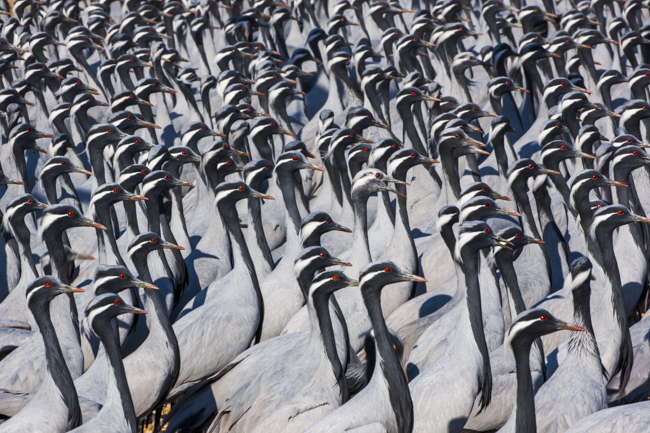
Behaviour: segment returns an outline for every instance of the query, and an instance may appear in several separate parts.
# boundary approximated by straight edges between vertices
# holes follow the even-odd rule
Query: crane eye
[[[560,128],[561,126],[560,122],[559,124],[558,122],[556,125],[557,128]]]
[[[485,203],[485,207],[490,207],[490,203],[488,202],[489,203]]]
[[[459,138],[461,136],[459,134],[455,134],[454,136],[455,138]]]
[[[364,152],[368,152],[368,149],[366,148],[363,149]]]
[[[112,133],[113,132],[112,129],[108,129],[107,132],[108,133]]]
[[[156,238],[152,238],[151,240],[152,241],[150,242],[155,244],[157,241],[157,239]]]
[[[392,147],[395,148],[396,146],[395,142],[394,144],[393,142]]]
[[[66,164],[66,161],[62,161],[61,164],[63,166],[67,165]]]
[[[123,273],[119,275],[120,279],[125,279],[126,275],[125,277],[125,273],[124,275]]]
[[[515,237],[516,236],[518,239],[521,235],[521,233],[516,233]]]
[[[385,270],[386,274],[387,273],[391,272],[391,268],[390,267],[386,267]]]
[[[165,176],[164,179],[165,180],[169,180],[169,176]]]
[[[476,107],[472,107],[472,111],[476,111]]]
[[[27,202],[29,204],[33,203],[32,202],[32,199],[28,199]]]
[[[273,78],[277,78],[277,75],[273,75]]]
[[[538,9],[534,9],[534,12],[538,12]]]
[[[446,102],[451,103],[453,103],[453,101],[454,100],[450,99]]]
[[[26,131],[31,132],[32,130],[32,128],[30,127],[26,129],[28,130]]]
[[[566,87],[567,83],[566,82],[562,82],[561,86],[562,84],[562,87]]]
[[[270,126],[275,126],[275,124],[276,123],[272,122],[271,121]]]
[[[417,41],[417,38],[413,38],[413,41]]]
[[[414,96],[416,95],[416,92],[412,92],[411,95]]]
[[[563,145],[563,147],[562,145],[560,149],[562,150],[566,150],[566,146]]]
[[[201,130],[205,130],[205,127],[203,126],[202,125]]]
[[[72,211],[68,212],[68,216],[71,217],[75,216],[74,215],[74,213],[75,212]]]
[[[326,253],[320,253],[320,257],[323,258],[327,257],[326,256]]]
[[[482,191],[486,192],[487,191],[487,187],[483,187],[482,190]]]
[[[376,173],[375,176],[378,180],[379,179],[381,178],[381,174],[380,173]]]
[[[333,281],[338,281],[340,277],[338,275],[334,275],[332,278]]]
[[[328,223],[332,222],[331,221],[330,217],[329,219],[328,217],[325,222]]]
[[[368,118],[372,118],[372,115],[370,114],[367,115]]]
[[[630,139],[629,137],[627,140],[628,143],[631,143],[632,141],[631,137]]]
[[[647,110],[647,106],[645,104],[643,107],[643,110]]]
[[[119,188],[114,188],[113,191],[115,193],[119,193]]]
[[[566,40],[565,43],[568,44],[570,43],[570,40]]]
[[[528,168],[532,169],[534,167],[534,163],[533,165],[532,163],[528,165]]]
[[[633,151],[632,153],[633,155],[637,155],[638,152],[637,151]]]
[[[266,169],[270,169],[270,165],[267,164],[265,167]]]
[[[489,234],[489,229],[487,228],[483,231],[487,234]]]
[[[240,191],[244,191],[244,187],[242,186],[241,186],[237,189]]]
[[[508,81],[505,83],[508,87],[510,84],[510,82]]]
[[[49,287],[53,284],[49,281],[48,281],[44,284],[48,287]]]
[[[132,115],[128,115],[127,118],[128,119],[132,119]]]
[[[596,180],[598,177],[598,175],[594,174],[592,177],[592,179]]]
[[[142,174],[146,174],[146,170],[144,169],[142,170],[141,171]]]
[[[619,210],[618,213],[619,215],[623,215],[625,213],[621,210]]]
[[[394,34],[398,34],[400,32],[396,31],[395,30]]]
[[[232,163],[232,161],[231,160],[227,160],[226,163],[227,165],[231,165]]]
[[[341,21],[344,22],[345,20],[345,18],[341,18]]]
[[[542,321],[546,321],[547,319],[548,318],[544,315],[540,317],[541,322]]]
[[[181,153],[182,155],[186,155],[188,153],[186,151],[182,151]]]

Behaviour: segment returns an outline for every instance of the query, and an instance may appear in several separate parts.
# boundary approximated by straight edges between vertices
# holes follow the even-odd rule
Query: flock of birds
[[[647,0],[542,0],[542,4],[497,0],[392,0],[296,0],[289,5],[275,0],[99,0],[0,0],[0,216],[0,432],[170,432],[271,433],[650,432],[650,331],[648,267],[650,248],[650,101],[650,6]]]

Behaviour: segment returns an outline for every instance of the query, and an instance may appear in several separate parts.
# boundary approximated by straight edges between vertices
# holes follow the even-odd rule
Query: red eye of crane
[[[325,221],[326,223],[330,223],[331,221],[330,217],[329,219],[328,217]]]
[[[298,159],[298,158],[294,156],[292,159],[293,161],[297,161]]]
[[[485,207],[490,207],[490,203],[485,203]]]
[[[364,152],[368,152],[368,149],[366,148],[363,149]]]
[[[333,281],[337,281],[339,280],[339,276],[338,275],[334,275],[332,278]]]
[[[232,52],[236,52],[238,50],[234,49],[233,48]]]
[[[74,212],[70,211],[69,213],[68,211],[68,216],[71,217],[75,216],[74,215]]]
[[[463,31],[464,29],[464,27],[460,27],[460,31]]]
[[[510,85],[510,82],[508,81],[504,84],[509,85]]]
[[[152,238],[151,241],[151,243],[156,243],[157,241],[157,239],[156,238]]]
[[[459,138],[461,136],[459,134],[455,134],[455,138]]]
[[[152,34],[153,32],[153,30],[149,30],[149,33]]]
[[[558,122],[556,125],[557,128],[560,128],[561,126],[560,122],[559,124]]]
[[[320,257],[323,258],[327,257],[326,256],[326,253],[320,253]]]
[[[0,45],[4,45],[4,41],[0,41]]]
[[[44,67],[40,69],[43,71],[44,71],[47,69]]]
[[[618,213],[619,215],[623,215],[625,213],[621,210],[619,210]]]
[[[273,75],[273,78],[277,78],[277,75]]]
[[[647,110],[647,106],[645,104],[643,107],[643,110]]]
[[[387,273],[391,272],[391,268],[390,267],[386,267],[385,270],[386,274]]]
[[[153,86],[155,86],[158,85],[154,82],[150,84]]]
[[[496,3],[496,6],[500,6],[500,4],[498,3]],[[457,5],[458,7],[458,4]]]
[[[354,135],[354,132],[353,132],[348,135],[351,137],[355,136]]]
[[[164,180],[169,180],[169,176],[167,174],[164,178]]]
[[[272,122],[271,121],[270,126],[274,126],[275,124],[276,123]]]
[[[132,58],[130,58],[129,61],[132,62],[135,60]]]
[[[120,279],[125,279],[126,275],[125,277],[125,274],[121,274],[119,275]]]
[[[534,12],[538,12],[538,9],[534,9]]]
[[[113,132],[112,129],[108,129],[107,132],[108,133],[112,133]]]
[[[566,150],[566,146],[563,145],[563,147],[562,145],[560,149],[562,150]]]
[[[594,174],[592,177],[592,179],[596,180],[598,177],[599,176]]]
[[[242,88],[241,90],[242,92],[246,91],[246,88]]]
[[[62,161],[61,164],[63,166],[67,165],[66,164],[66,161]]]
[[[188,153],[186,151],[182,151],[181,153],[182,155],[186,155]]]
[[[69,110],[71,110],[71,107],[66,108]]]
[[[142,174],[146,174],[146,170],[144,169],[142,170],[141,171]]]
[[[45,285],[48,287],[50,287],[52,284],[49,280]]]
[[[128,119],[132,119],[132,115],[128,115],[127,118]]]
[[[393,142],[392,147],[395,148],[396,146],[395,142],[394,144]]]
[[[244,187],[242,186],[241,186],[237,189],[240,191],[244,191]]]
[[[627,140],[628,143],[631,143],[632,141],[631,137],[630,139],[629,137]]]
[[[489,234],[489,229],[487,228],[483,231],[487,234]]]
[[[86,43],[89,41],[86,39],[83,41]]]
[[[119,193],[119,188],[114,188],[113,191],[115,193]]]
[[[381,174],[380,173],[376,173],[375,176],[378,180],[379,179],[381,178]]]
[[[28,199],[27,202],[29,204],[33,203],[32,202],[32,199]]]
[[[561,85],[564,87],[566,87],[567,83],[566,85],[566,82],[563,82]]]
[[[270,165],[267,164],[265,167],[266,169],[270,169]]]
[[[515,237],[516,236],[518,239],[521,235],[521,233],[516,233]]]
[[[482,190],[482,191],[486,192],[487,191],[487,187],[483,187]]]
[[[411,95],[414,96],[416,95],[416,92],[412,92]]]
[[[546,321],[547,319],[547,317],[543,315],[543,316],[540,317],[541,322],[542,321]]]
[[[534,167],[534,163],[533,165],[532,163],[528,165],[528,168],[532,169]]]
[[[368,118],[372,118],[372,115],[370,114],[367,115]]]
[[[341,21],[344,22],[345,20],[345,18],[341,18]]]
[[[638,152],[637,151],[633,151],[632,153],[633,155],[637,155]]]
[[[30,128],[27,128],[28,133],[29,132],[33,131],[32,130],[31,126]]]
[[[413,41],[417,41],[417,38],[413,38]]]
[[[411,153],[410,156],[412,158],[416,157],[415,156],[415,153]]]
[[[469,59],[470,60],[474,60],[474,56],[470,56]]]
[[[201,130],[205,130],[205,127],[203,126],[202,125]]]
[[[472,107],[472,111],[476,111],[476,107]]]

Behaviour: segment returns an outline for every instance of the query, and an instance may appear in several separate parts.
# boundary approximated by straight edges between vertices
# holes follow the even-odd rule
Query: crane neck
[[[382,375],[387,385],[391,406],[397,421],[398,431],[412,431],[414,419],[412,403],[407,381],[403,371],[396,351],[390,338],[387,326],[383,317],[380,298],[382,287],[369,287],[362,282],[361,293],[373,328],[375,340],[375,365],[371,382],[376,381],[378,376]]]
[[[511,343],[516,365],[516,371],[517,389],[515,413],[515,427],[514,431],[518,433],[537,433],[534,393],[531,375],[530,364],[530,351],[533,341],[523,338],[521,339],[515,339]]]
[[[49,301],[37,311],[32,310],[33,316],[41,333],[45,347],[47,373],[58,389],[61,397],[68,408],[68,412],[69,428],[75,428],[80,425],[82,421],[77,392],[63,355],[58,338],[51,320]]]

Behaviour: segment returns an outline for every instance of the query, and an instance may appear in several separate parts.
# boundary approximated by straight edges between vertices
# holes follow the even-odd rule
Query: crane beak
[[[427,163],[432,164],[440,163],[441,162],[435,159],[431,158],[424,157],[426,158],[423,158],[423,162]]]
[[[333,264],[341,266],[351,267],[354,266],[350,263],[337,258],[333,258],[332,261]]]
[[[278,132],[285,135],[293,137],[296,137],[296,135],[290,131],[289,131],[285,129],[279,129],[279,131]]]
[[[408,197],[404,194],[392,188],[385,184],[382,184],[382,186],[380,186],[380,191],[387,191],[392,192],[404,198],[406,198]]]
[[[193,187],[194,185],[192,183],[184,181],[179,181],[181,180],[175,182],[176,187],[177,186],[182,186]]]
[[[82,224],[86,226],[95,228],[101,230],[107,230],[105,226],[101,224],[91,220],[87,219],[87,220],[82,223]]]
[[[584,152],[579,151],[574,154],[577,157],[588,159],[595,159],[595,156],[592,155]]]
[[[352,230],[342,225],[336,223],[332,223],[334,227],[334,231],[335,230],[347,233],[352,233]]]
[[[624,183],[613,180],[608,180],[604,182],[609,186],[622,187],[628,187],[628,185]]]
[[[531,92],[527,89],[520,87],[519,87],[515,90],[518,90],[524,93],[529,93]]]
[[[171,94],[175,94],[179,92],[178,91],[174,89],[167,86],[162,86],[161,88],[162,92]]]
[[[54,135],[49,133],[39,132],[36,134],[38,138],[54,138]]]
[[[387,130],[389,129],[387,125],[381,122],[375,122],[374,126],[381,129]]]
[[[471,145],[485,148],[485,144],[477,140],[470,137],[466,137],[465,142],[467,145]]]
[[[469,151],[474,154],[481,155],[490,155],[490,152],[481,148],[474,146],[469,146]]]
[[[76,168],[72,171],[79,173],[85,174],[86,175],[91,176],[93,175],[92,172],[89,171],[85,169],[81,168]]]
[[[324,172],[325,170],[324,168],[316,166],[312,164],[308,164],[305,168],[307,168],[311,170]]]
[[[211,131],[210,136],[214,136],[222,138],[226,138],[227,137],[226,134],[220,133],[215,131]],[[248,156],[247,154],[246,156]]]
[[[7,179],[6,182],[8,184],[19,185],[23,185],[25,184],[21,181],[13,179]]]
[[[35,146],[34,149],[35,150],[41,153],[46,154],[47,154],[47,151],[44,149],[38,146]]]
[[[514,211],[507,209],[499,209],[498,213],[504,215],[508,215],[517,217],[521,217],[521,214],[515,211]]]
[[[650,219],[648,218],[636,215],[633,215],[632,218],[635,222],[648,223],[650,223]]]
[[[179,250],[185,250],[184,247],[161,240],[161,244],[162,248],[166,249]]]
[[[499,200],[510,201],[512,200],[508,197],[504,195],[498,193],[494,193],[493,198]]]
[[[129,201],[135,201],[148,200],[148,198],[144,196],[134,194],[130,194],[127,199]]]
[[[558,320],[556,324],[557,328],[563,330],[575,331],[580,332],[584,332],[585,330],[584,328],[579,326],[560,321]]]
[[[147,314],[147,312],[145,310],[141,309],[131,306],[126,306],[126,305],[122,307],[126,310],[127,313],[136,314]]]
[[[400,276],[406,281],[420,282],[424,283],[428,282],[428,280],[424,278],[417,275],[405,273]]]
[[[497,246],[500,246],[507,249],[512,250],[511,246],[514,246],[514,244],[508,241],[507,240],[497,236],[495,236],[492,238]]]
[[[534,238],[530,238],[528,241],[528,244],[538,244],[542,245],[546,243],[543,240]]]
[[[552,175],[557,175],[561,174],[557,171],[544,168],[540,169],[540,171],[541,174]]]
[[[442,99],[431,96],[423,96],[422,100],[433,102],[440,102],[441,100]]]
[[[613,112],[610,111],[606,114],[610,117],[621,118],[622,116],[620,114]]]
[[[21,98],[21,100],[19,100],[20,103],[31,106],[35,106],[35,104],[31,102]]]
[[[139,101],[138,99],[138,104],[141,105],[152,107],[154,106],[153,104],[145,100],[141,99]]]
[[[140,280],[135,280],[133,283],[138,287],[146,289],[157,290],[159,290],[159,288],[153,284]]]
[[[62,293],[83,293],[84,291],[83,289],[71,286],[65,286],[60,289]]]
[[[357,280],[349,280],[348,282],[348,286],[353,287],[358,287],[359,285],[359,281]]]
[[[254,191],[252,195],[253,198],[255,198],[269,200],[275,200],[275,198],[269,195],[264,194],[256,191]]]

